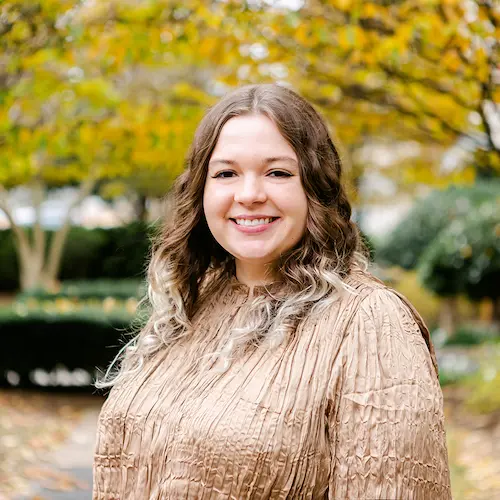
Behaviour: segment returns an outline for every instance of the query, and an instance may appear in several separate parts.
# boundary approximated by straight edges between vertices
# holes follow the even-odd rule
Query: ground
[[[96,421],[98,412],[103,401],[103,397],[80,394],[69,394],[39,393],[31,391],[9,390],[0,390],[0,500],[82,500],[91,498],[91,465]]]
[[[88,395],[67,395],[29,392],[16,390],[0,390],[0,500],[80,500],[89,499],[91,494],[91,466],[96,417],[104,398]],[[444,388],[446,424],[454,500],[491,500],[500,497],[500,413],[481,416],[465,410],[463,404],[465,394],[463,388],[454,386]]]

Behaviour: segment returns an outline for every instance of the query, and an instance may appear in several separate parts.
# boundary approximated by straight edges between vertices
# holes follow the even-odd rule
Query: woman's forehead
[[[247,115],[236,117],[229,120],[222,129],[214,150],[213,156],[220,152],[224,152],[227,154],[237,154],[245,152],[256,154],[263,154],[275,156],[289,156],[296,160],[295,152],[292,147],[282,135],[274,122],[265,116],[261,115]],[[249,146],[252,150],[248,151]]]

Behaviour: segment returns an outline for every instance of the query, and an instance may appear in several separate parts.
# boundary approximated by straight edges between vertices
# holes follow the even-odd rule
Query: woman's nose
[[[244,179],[236,188],[234,196],[234,200],[239,203],[246,204],[251,204],[259,202],[261,203],[266,201],[267,197],[264,186],[260,179],[256,178],[252,176]]]

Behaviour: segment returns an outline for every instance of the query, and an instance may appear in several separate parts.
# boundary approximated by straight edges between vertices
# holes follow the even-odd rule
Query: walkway
[[[31,491],[29,495],[19,497],[15,500],[91,500],[92,488],[92,461],[97,418],[99,411],[99,407],[91,407],[86,410],[82,419],[72,433],[67,441],[48,458],[47,465],[43,465],[32,471],[33,480],[31,486]]]

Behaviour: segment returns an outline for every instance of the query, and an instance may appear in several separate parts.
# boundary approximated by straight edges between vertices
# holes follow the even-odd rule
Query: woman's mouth
[[[249,219],[241,219],[237,218],[235,219],[231,218],[230,220],[238,230],[247,233],[256,233],[264,231],[272,226],[281,218],[277,217],[265,217],[267,218]]]
[[[277,219],[279,217],[267,217],[269,218],[249,219],[230,219],[234,221],[239,225],[242,226],[256,226],[270,223]]]

